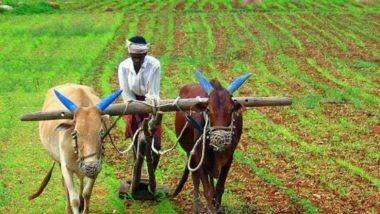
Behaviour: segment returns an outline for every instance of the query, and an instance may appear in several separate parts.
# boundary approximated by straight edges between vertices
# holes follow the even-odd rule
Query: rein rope
[[[108,134],[111,143],[113,147],[119,154],[123,155],[129,151],[130,151],[133,145],[133,141],[132,142],[127,149],[122,151],[118,148],[117,147],[114,142],[112,137],[111,136],[110,131],[114,128],[117,123],[121,118],[127,110],[129,105],[129,103],[128,101],[122,115],[118,116],[118,117],[112,124],[108,129],[107,126],[105,122],[102,124],[105,126],[106,130],[102,136],[102,139],[103,141]],[[134,135],[133,139],[136,137]]]
[[[172,147],[166,150],[162,151],[156,149],[154,145],[154,138],[152,138],[152,141],[151,148],[154,153],[158,155],[163,155],[173,150],[178,146],[179,142],[179,141],[182,137],[183,134],[189,123],[188,120],[185,125],[182,129],[179,136],[178,137],[176,141]],[[177,109],[186,114],[186,112],[181,109],[178,104],[180,97],[178,96],[173,102],[171,105],[175,105],[177,108]]]
[[[202,135],[200,136],[193,147],[193,148],[190,153],[188,160],[187,166],[189,171],[191,172],[195,172],[196,171],[200,168],[203,163],[205,153],[206,141],[206,133],[209,122],[209,119],[207,115],[205,119],[205,124]],[[201,140],[202,140],[202,149],[201,158],[198,165],[194,168],[191,168],[191,160],[194,154],[195,154],[195,150]]]

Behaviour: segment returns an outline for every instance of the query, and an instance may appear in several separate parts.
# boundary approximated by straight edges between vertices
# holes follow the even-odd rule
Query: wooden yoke
[[[237,97],[232,98],[246,107],[278,106],[284,106],[292,104],[292,98],[288,97]],[[153,111],[151,106],[143,102],[132,102],[128,104],[128,108],[126,110],[126,104],[115,104],[108,107],[102,114],[106,114],[112,116],[132,114],[137,114],[152,113]],[[161,100],[158,106],[160,111],[166,112],[179,111],[178,107],[184,110],[188,110],[199,104],[207,104],[209,98],[191,98],[189,99],[179,99],[175,104],[173,100]],[[73,115],[70,111],[64,110],[56,110],[58,111],[43,112],[39,112],[26,114],[21,117],[21,121],[38,121],[45,120],[68,119],[72,119]]]

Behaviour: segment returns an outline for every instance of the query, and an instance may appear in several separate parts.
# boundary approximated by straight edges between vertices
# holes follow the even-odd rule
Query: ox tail
[[[189,175],[189,171],[187,167],[188,166],[186,166],[181,179],[173,193],[172,193],[170,197],[173,198],[177,196],[182,190],[187,180]]]
[[[54,162],[52,166],[46,175],[41,183],[39,188],[37,192],[36,192],[32,195],[27,198],[30,200],[32,200],[36,198],[41,195],[43,191],[47,185],[50,180],[54,167],[56,162]]]

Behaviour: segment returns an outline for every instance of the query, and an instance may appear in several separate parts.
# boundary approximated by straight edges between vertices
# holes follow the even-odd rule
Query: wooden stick
[[[278,106],[284,106],[292,104],[292,98],[288,97],[236,97],[232,98],[246,107]],[[118,104],[114,104],[107,108],[103,113],[112,116],[132,114],[152,113],[153,111],[152,107],[148,105],[143,102],[132,102],[128,104],[128,109],[125,109],[126,105],[125,103]],[[159,111],[165,112],[178,111],[177,105],[183,110],[188,110],[192,108],[196,105],[206,106],[209,98],[192,98],[190,99],[179,99],[176,106],[173,104],[174,100],[161,100],[159,106],[160,106]],[[45,120],[68,119],[73,119],[73,114],[67,110],[57,110],[59,111],[39,112],[26,114],[21,117],[21,121],[38,121]]]

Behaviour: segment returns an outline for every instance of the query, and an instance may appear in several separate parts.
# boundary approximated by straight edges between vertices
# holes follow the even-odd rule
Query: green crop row
[[[290,66],[289,70],[286,70],[289,72],[293,71],[294,72],[298,70],[297,67],[293,67],[295,66],[291,67]],[[269,38],[271,36],[269,35],[265,35],[265,38]],[[265,31],[261,29],[260,29],[260,31]],[[289,64],[289,65],[291,64],[287,63],[285,64]],[[255,25],[258,26],[258,24]],[[275,62],[274,64],[276,64]],[[311,80],[310,82],[312,82]],[[297,111],[299,111],[298,109]],[[296,113],[295,111],[294,113]]]
[[[314,149],[316,149],[319,147],[311,147],[307,144],[305,142],[303,146],[307,148],[310,147],[308,150],[313,151],[319,151]],[[293,71],[296,69],[293,68],[288,69]],[[265,38],[268,38],[266,35]],[[311,84],[313,81],[310,81]],[[257,23],[257,22],[258,21],[254,22]],[[296,112],[291,112],[294,113]],[[255,20],[257,20],[256,18]]]

